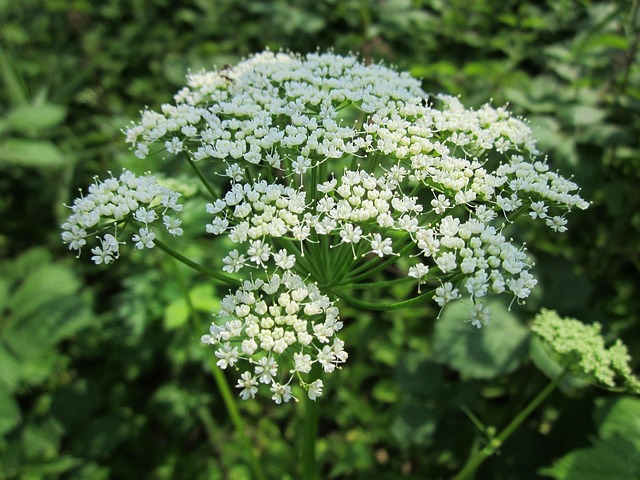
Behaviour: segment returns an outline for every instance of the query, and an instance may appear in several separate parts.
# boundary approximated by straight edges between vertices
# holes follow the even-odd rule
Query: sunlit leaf
[[[3,435],[13,429],[21,421],[21,412],[19,406],[10,392],[3,388],[0,388],[0,435]]]
[[[632,443],[621,437],[616,437],[605,440],[597,439],[591,447],[572,451],[558,460],[550,467],[543,469],[538,473],[560,480],[628,480],[640,478],[640,451]]]
[[[26,133],[35,132],[58,125],[66,117],[66,109],[61,106],[49,103],[39,105],[27,105],[16,108],[10,111],[6,117],[6,128],[13,131]]]
[[[470,306],[462,302],[457,302],[446,307],[436,325],[433,343],[435,359],[457,370],[463,375],[473,378],[493,378],[512,371],[526,358],[528,346],[528,331],[506,307],[499,301],[486,302],[492,311],[491,324],[478,329],[468,322]]]
[[[58,147],[51,142],[39,140],[31,140],[15,138],[11,138],[0,142],[0,165],[5,164],[10,164],[28,167],[36,167],[40,168],[65,166],[70,163],[70,157],[65,157]]]
[[[600,437],[605,440],[615,438],[616,436],[624,438],[635,445],[640,452],[640,399],[628,396],[621,396],[608,399],[599,405],[595,412],[595,419],[598,426]]]

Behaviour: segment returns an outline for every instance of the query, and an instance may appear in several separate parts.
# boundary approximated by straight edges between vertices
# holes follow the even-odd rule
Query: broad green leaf
[[[49,103],[39,105],[27,105],[15,108],[9,112],[6,118],[7,123],[6,128],[14,131],[23,133],[36,132],[56,125],[63,121],[66,115],[66,109],[61,106]]]
[[[9,100],[15,105],[27,105],[27,92],[24,83],[16,71],[15,71],[11,60],[4,52],[0,44],[0,76],[2,79],[2,83],[8,93]]]
[[[20,362],[12,352],[8,350],[2,341],[0,341],[0,389],[5,389],[12,393],[19,384],[22,374],[22,370]],[[0,338],[1,336],[1,330],[0,332]]]
[[[67,456],[59,456],[46,461],[32,460],[25,463],[24,469],[29,471],[30,476],[28,478],[38,479],[43,478],[59,478],[58,475],[77,469],[83,462],[83,460]],[[89,478],[94,479],[98,477],[90,476],[92,477],[73,477],[76,478]],[[56,477],[51,476],[56,475]]]
[[[619,396],[607,400],[598,406],[594,414],[600,437],[605,440],[611,439],[617,436],[625,439],[634,444],[640,452],[640,399],[628,396]]]
[[[3,388],[0,388],[0,436],[1,436],[12,430],[17,425],[18,425],[21,419],[21,412],[17,403],[10,392]]]
[[[470,324],[468,320],[471,306],[462,302],[456,302],[447,306],[436,324],[433,342],[434,358],[439,362],[444,363],[459,371],[464,376],[480,379],[494,378],[512,371],[526,358],[528,347],[528,331],[502,303],[496,300],[487,302],[492,312],[490,324],[478,329]]]
[[[403,403],[397,412],[391,425],[390,432],[401,446],[416,445],[424,445],[429,443],[436,429],[438,418],[437,411],[432,408],[425,408],[424,402],[408,401]]]
[[[584,48],[597,48],[616,49],[624,51],[630,48],[630,39],[623,35],[610,33],[605,33],[598,35],[593,35],[589,36],[581,47]]]
[[[92,458],[103,458],[108,455],[126,438],[132,427],[126,420],[119,416],[113,415],[108,415],[96,418],[83,425],[76,433],[72,441],[72,451],[79,456],[84,456]]]
[[[189,293],[190,299],[195,310],[207,312],[213,312],[219,308],[219,298],[216,296],[213,284],[209,283],[200,283],[191,289]]]
[[[0,277],[0,319],[7,306],[9,295],[10,284],[8,279]]]
[[[5,164],[12,164],[26,167],[45,168],[61,167],[70,163],[70,157],[65,157],[63,153],[52,142],[31,140],[14,138],[10,138],[0,143],[0,165]]]
[[[100,382],[92,379],[80,378],[74,382],[59,389],[54,393],[51,408],[53,414],[63,425],[66,431],[70,431],[74,430],[91,419],[101,407],[108,403],[108,399],[102,393]]]
[[[616,437],[605,440],[597,439],[592,447],[574,450],[559,459],[550,467],[542,469],[539,473],[560,480],[630,480],[640,478],[640,450],[632,443],[621,437]]]
[[[587,105],[576,105],[562,110],[561,115],[572,125],[580,127],[597,124],[603,120],[607,114],[607,111],[602,109]]]
[[[62,265],[50,264],[45,264],[36,270],[32,271],[19,287],[13,294],[9,304],[13,312],[13,316],[20,319],[25,319],[42,312],[43,307],[48,303],[59,300],[60,297],[70,296],[75,294],[80,285],[78,280],[70,269]]]
[[[64,431],[59,422],[52,417],[47,417],[44,421],[36,423],[32,422],[27,423],[21,430],[22,439],[24,444],[23,451],[29,458],[48,461],[54,459],[59,451],[61,439],[63,435]]]
[[[186,302],[183,298],[179,298],[168,305],[165,310],[164,315],[164,327],[169,330],[173,330],[181,327],[187,323],[189,319],[189,308]]]

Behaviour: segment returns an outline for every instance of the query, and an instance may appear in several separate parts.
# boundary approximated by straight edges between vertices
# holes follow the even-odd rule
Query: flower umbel
[[[316,371],[331,373],[348,358],[342,341],[335,336],[342,326],[335,301],[339,298],[353,299],[352,293],[376,281],[384,301],[385,283],[415,283],[415,302],[431,298],[440,306],[466,296],[472,302],[471,321],[478,328],[489,323],[490,315],[482,300],[489,294],[505,294],[522,303],[537,283],[524,247],[508,237],[505,230],[512,222],[538,222],[559,233],[567,230],[565,214],[573,208],[588,208],[574,183],[551,171],[537,150],[529,126],[503,108],[485,105],[476,110],[465,108],[457,98],[445,95],[427,96],[416,79],[381,65],[365,65],[355,56],[318,53],[305,56],[267,51],[221,71],[190,74],[187,84],[160,112],[145,110],[139,123],[126,130],[127,141],[140,159],[160,151],[186,160],[197,174],[208,196],[202,206],[211,217],[202,230],[215,237],[226,236],[233,245],[222,256],[224,276],[235,275],[246,281],[223,299],[222,308],[203,342],[214,345],[220,368],[244,368],[237,386],[243,399],[253,398],[263,386],[277,404],[295,398],[290,385],[295,377],[312,400],[323,394],[324,382],[313,376]],[[99,223],[110,231],[92,251],[96,263],[110,263],[119,257],[117,227],[135,224],[133,240],[137,249],[152,248],[159,224],[171,235],[182,234],[181,221],[170,212],[179,210],[176,193],[155,191],[131,202],[131,173],[119,180],[112,178],[92,188],[101,193],[77,200],[62,239],[78,251]],[[152,177],[133,177],[137,183],[154,184]]]
[[[532,331],[541,337],[548,344],[559,359],[560,363],[570,368],[572,372],[587,377],[593,382],[613,389],[619,380],[630,391],[640,394],[640,381],[633,376],[629,363],[631,358],[626,347],[618,338],[614,344],[607,348],[601,332],[602,326],[598,323],[587,325],[573,318],[561,318],[555,311],[543,310],[535,317],[532,327]]]
[[[162,216],[166,230],[172,235],[182,235],[179,219],[170,217],[167,212],[181,212],[182,206],[176,202],[180,194],[158,184],[155,177],[148,175],[136,176],[130,171],[124,170],[118,179],[112,176],[104,181],[98,181],[89,187],[89,194],[76,199],[71,207],[72,213],[62,227],[62,238],[64,243],[69,244],[69,249],[80,251],[87,244],[86,237],[91,234],[103,233],[103,237],[96,235],[101,245],[95,247],[90,251],[95,255],[91,258],[96,264],[111,263],[119,258],[119,245],[127,242],[118,240],[118,227],[128,223],[135,224],[137,228],[131,238],[136,249],[153,248],[156,235],[151,228],[159,226],[159,211]]]

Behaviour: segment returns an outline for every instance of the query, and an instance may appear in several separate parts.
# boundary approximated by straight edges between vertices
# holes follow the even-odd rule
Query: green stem
[[[357,283],[340,285],[341,288],[350,289],[359,289],[357,290],[372,289],[387,288],[393,286],[407,283],[411,282],[413,283],[417,283],[417,279],[407,276],[394,279],[375,282],[361,283]]]
[[[433,296],[434,290],[423,293],[413,298],[404,301],[380,304],[373,303],[361,300],[334,289],[332,291],[333,293],[347,302],[356,307],[371,310],[386,311],[400,309],[421,303]]]
[[[463,468],[452,480],[467,480],[472,479],[475,472],[484,461],[495,453],[508,438],[541,403],[553,392],[564,376],[564,373],[558,376],[541,391],[536,396],[504,429],[501,433],[494,438],[490,439],[490,442],[485,447],[474,454],[467,462]]]
[[[245,424],[240,413],[234,397],[222,371],[215,363],[215,357],[210,357],[211,369],[215,380],[223,399],[225,406],[235,428],[237,434],[244,447],[243,449],[247,456],[256,479],[261,480],[266,479],[247,433]]]
[[[213,198],[218,198],[218,196],[213,189],[193,160],[187,156],[187,163],[188,163],[209,193]]]
[[[391,256],[387,259],[381,262],[379,258],[374,258],[359,266],[351,271],[347,281],[354,283],[367,279],[376,273],[382,271],[397,261],[397,256]],[[413,248],[414,244],[412,243],[408,243],[399,252],[398,256],[403,256]]]
[[[164,244],[156,238],[154,241],[156,246],[175,259],[197,271],[206,275],[227,285],[234,287],[239,287],[241,284],[240,280],[203,266],[191,260]]]
[[[305,414],[303,428],[303,436],[301,456],[302,462],[302,476],[303,480],[317,480],[316,444],[318,425],[318,413],[319,407],[317,402],[310,399],[306,395],[305,400]]]
[[[224,402],[227,412],[233,423],[236,433],[243,445],[243,449],[254,475],[257,480],[266,480],[266,479],[259,462],[248,435],[246,426],[241,416],[234,396],[222,371],[216,364],[216,358],[210,354],[209,361],[213,375]],[[196,312],[190,298],[187,285],[177,268],[174,268],[174,274],[178,280],[186,303],[189,310],[189,317],[196,328],[200,327],[196,321]],[[215,446],[212,435],[212,420],[207,411],[204,415],[201,410],[199,413],[208,432],[213,445]]]

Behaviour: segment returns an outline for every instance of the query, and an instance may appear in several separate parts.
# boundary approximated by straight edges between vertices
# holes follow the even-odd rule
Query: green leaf
[[[0,389],[6,389],[10,392],[15,391],[21,379],[22,373],[21,365],[19,359],[11,352],[10,352],[0,340]]]
[[[594,414],[595,420],[599,430],[599,435],[602,439],[607,440],[617,437],[624,438],[635,445],[636,449],[640,452],[640,399],[628,396],[619,396],[606,400],[598,406]]]
[[[8,302],[9,298],[9,294],[10,284],[8,280],[4,278],[0,278],[0,318],[4,312]]]
[[[0,47],[0,77],[2,78],[2,82],[8,93],[9,100],[15,105],[27,105],[27,93],[22,80],[14,69],[10,60],[5,54],[1,46]]]
[[[195,310],[207,312],[212,312],[219,309],[219,299],[215,293],[214,285],[210,283],[200,283],[192,288],[190,292],[189,291],[190,300]]]
[[[574,450],[558,460],[550,467],[540,470],[540,474],[546,475],[559,480],[628,480],[640,478],[640,451],[630,442],[620,437],[616,437],[605,440],[597,439],[592,447]]]
[[[21,412],[17,403],[11,394],[3,388],[0,391],[0,436],[1,436],[12,430],[15,426],[19,424],[21,420]]]
[[[73,438],[72,451],[79,456],[86,456],[92,458],[103,458],[109,455],[126,437],[133,427],[125,419],[115,415],[108,415],[93,419],[84,425],[79,430]]]
[[[561,111],[562,116],[571,124],[578,127],[585,127],[583,126],[598,124],[606,117],[607,113],[605,110],[591,106],[585,105],[575,105],[567,108]]]
[[[41,105],[27,105],[15,108],[9,112],[6,118],[6,129],[24,133],[36,132],[57,125],[63,121],[66,115],[66,109],[61,106],[49,103]]]
[[[46,304],[57,301],[61,297],[74,296],[80,285],[79,281],[70,269],[62,265],[46,264],[31,272],[12,296],[9,305],[13,312],[14,317],[20,319],[27,319],[39,313],[43,313],[43,309]]]
[[[433,345],[435,359],[452,367],[465,376],[478,379],[494,378],[515,370],[526,357],[528,348],[528,331],[500,301],[493,300],[486,303],[492,311],[490,324],[478,330],[468,322],[470,306],[459,301],[447,306],[436,324]]]
[[[70,163],[70,157],[65,157],[61,151],[52,142],[10,138],[0,143],[0,165],[4,164],[11,164],[28,167],[47,168],[61,167]]]
[[[179,298],[168,305],[165,310],[164,315],[164,327],[168,330],[173,330],[181,327],[187,323],[189,318],[189,308],[186,302],[183,298]]]
[[[437,412],[432,408],[426,409],[424,403],[413,400],[409,400],[402,403],[397,412],[391,425],[390,432],[401,446],[416,445],[423,445],[428,444],[436,429],[438,418]]]

